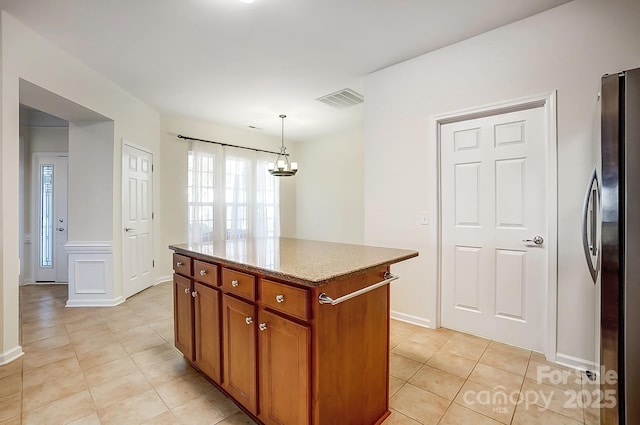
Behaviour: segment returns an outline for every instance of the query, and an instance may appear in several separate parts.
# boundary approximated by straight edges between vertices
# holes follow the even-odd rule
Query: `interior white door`
[[[68,232],[67,225],[68,157],[64,155],[48,154],[35,154],[33,163],[35,203],[35,228],[36,233],[35,278],[36,282],[68,282],[68,265],[66,249],[67,236]]]
[[[544,107],[507,113],[441,125],[440,149],[441,155],[441,262],[441,321],[443,326],[526,348],[544,351],[545,296],[547,286],[546,223],[546,137]]]
[[[124,293],[126,297],[132,296],[152,285],[153,268],[152,219],[153,194],[152,189],[152,154],[125,144],[123,148],[123,221],[124,225],[123,250]]]

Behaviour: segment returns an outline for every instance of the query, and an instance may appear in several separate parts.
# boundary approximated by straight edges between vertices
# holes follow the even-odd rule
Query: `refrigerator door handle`
[[[597,226],[599,214],[600,200],[600,192],[599,181],[597,175],[597,168],[594,166],[586,191],[583,207],[582,218],[582,239],[584,252],[589,272],[595,284],[600,266],[600,254],[598,249],[597,232]]]

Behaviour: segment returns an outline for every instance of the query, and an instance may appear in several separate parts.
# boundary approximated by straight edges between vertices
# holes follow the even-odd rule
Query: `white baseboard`
[[[154,285],[154,286],[165,282],[172,281],[173,277],[170,275],[166,276],[161,276],[157,278],[156,279]]]
[[[560,353],[556,353],[556,357],[555,362],[558,364],[582,371],[589,370],[598,370],[595,366],[593,361],[586,360]]]
[[[66,303],[65,307],[112,307],[121,304],[126,300],[122,297],[117,297],[119,298],[109,300],[101,299],[83,299],[73,300],[69,299]]]
[[[2,366],[11,362],[19,358],[24,355],[24,353],[21,346],[18,346],[4,353],[0,354],[0,366]]]
[[[427,328],[432,328],[430,320],[416,316],[411,315],[395,311],[391,311],[390,315],[392,319],[408,323]]]

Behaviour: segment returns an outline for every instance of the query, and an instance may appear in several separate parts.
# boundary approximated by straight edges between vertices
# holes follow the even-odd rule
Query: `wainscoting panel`
[[[115,295],[113,277],[113,257],[111,241],[101,242],[79,242],[75,241],[66,243],[69,265],[69,292],[66,307],[85,307],[114,306],[123,302],[125,298]]]

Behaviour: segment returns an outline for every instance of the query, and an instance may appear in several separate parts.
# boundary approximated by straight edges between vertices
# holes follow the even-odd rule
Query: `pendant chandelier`
[[[296,174],[298,167],[297,162],[290,162],[289,156],[286,152],[286,148],[284,145],[284,120],[286,117],[286,115],[278,115],[282,120],[282,132],[280,152],[277,157],[275,163],[269,163],[268,166],[269,173],[275,176],[292,176]]]

